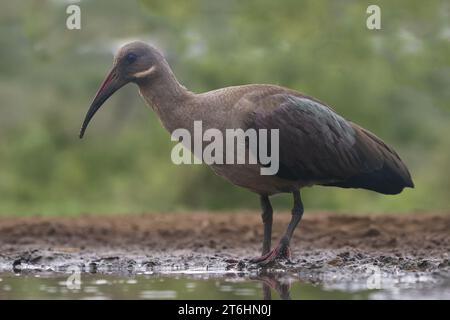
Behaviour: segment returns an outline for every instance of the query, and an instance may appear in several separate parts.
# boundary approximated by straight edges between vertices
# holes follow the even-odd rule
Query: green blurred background
[[[368,191],[318,187],[303,191],[306,208],[358,213],[381,212],[406,212],[426,210],[448,211],[450,191],[450,1],[386,1],[336,0],[332,1],[214,0],[169,1],[165,0],[119,1],[103,0],[80,1],[82,30],[66,30],[66,8],[71,1],[37,1],[1,1],[0,18],[0,215],[37,214],[128,213],[192,210],[232,210],[258,208],[258,197],[217,177],[205,166],[175,166],[170,160],[170,151],[174,144],[155,116],[139,97],[137,87],[130,84],[109,100],[94,120],[84,141],[77,138],[82,119],[97,88],[112,63],[112,54],[119,45],[133,39],[140,39],[154,44],[163,50],[180,81],[193,91],[199,92],[231,85],[251,83],[273,83],[296,89],[330,104],[343,116],[369,129],[395,147],[409,167],[416,185],[398,196],[383,196]],[[366,28],[367,8],[371,3],[381,6],[382,30],[372,31]],[[277,208],[291,206],[290,195],[276,197]]]

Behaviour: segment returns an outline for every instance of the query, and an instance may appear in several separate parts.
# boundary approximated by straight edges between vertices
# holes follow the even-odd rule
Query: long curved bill
[[[80,131],[79,138],[83,138],[85,131],[87,128],[89,123],[95,114],[107,99],[125,84],[126,82],[120,80],[117,74],[116,68],[114,67],[107,76],[104,80],[97,92],[94,98],[86,115]]]

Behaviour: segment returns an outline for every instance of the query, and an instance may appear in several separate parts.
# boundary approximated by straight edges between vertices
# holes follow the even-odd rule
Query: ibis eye
[[[125,57],[127,63],[130,64],[131,64],[136,61],[137,57],[137,55],[133,53],[130,53],[126,55],[126,59]]]

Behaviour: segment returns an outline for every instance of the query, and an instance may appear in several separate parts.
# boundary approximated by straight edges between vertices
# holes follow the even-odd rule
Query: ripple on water
[[[174,299],[178,296],[177,295],[176,291],[168,290],[145,290],[140,293],[140,297],[143,299]]]

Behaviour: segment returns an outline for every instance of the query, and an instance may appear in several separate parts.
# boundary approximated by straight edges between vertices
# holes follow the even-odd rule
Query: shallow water
[[[399,281],[389,281],[379,288],[374,290],[370,281],[344,281],[334,282],[329,280],[315,283],[294,278],[269,274],[264,275],[199,273],[183,274],[138,274],[127,276],[82,273],[78,278],[63,273],[59,274],[52,273],[28,274],[0,273],[0,299],[306,299],[398,299],[415,298],[422,299],[433,298],[448,299],[450,295],[448,283],[434,283],[431,287],[428,281],[422,282],[417,278]]]

